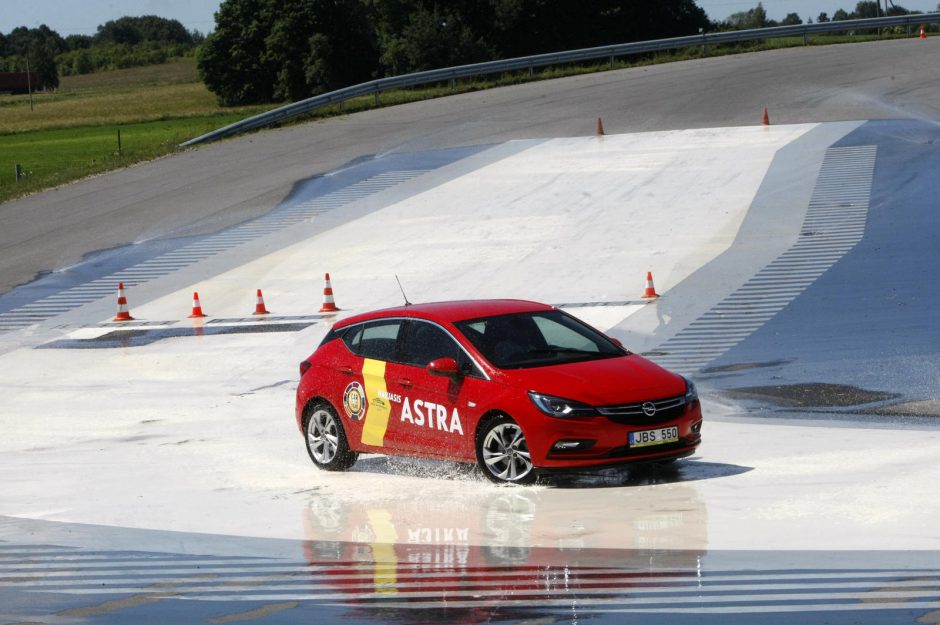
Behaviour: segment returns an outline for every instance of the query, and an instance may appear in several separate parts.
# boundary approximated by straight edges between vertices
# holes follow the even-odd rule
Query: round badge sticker
[[[343,397],[343,406],[348,416],[357,422],[363,418],[365,411],[366,403],[364,391],[362,385],[358,382],[354,381],[346,386]]]

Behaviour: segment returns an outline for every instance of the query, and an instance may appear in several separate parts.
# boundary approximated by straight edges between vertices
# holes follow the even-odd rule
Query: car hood
[[[666,370],[645,358],[635,355],[621,357],[515,370],[502,370],[507,382],[523,390],[553,395],[600,406],[639,402],[681,395],[685,393],[685,383],[682,377]]]

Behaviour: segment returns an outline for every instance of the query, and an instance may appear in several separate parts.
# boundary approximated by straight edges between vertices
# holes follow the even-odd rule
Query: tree
[[[850,16],[854,19],[863,19],[880,17],[881,13],[879,3],[873,0],[862,0],[858,2],[854,11]]]
[[[830,20],[827,13],[825,12],[821,12],[818,16],[816,21],[819,23],[826,23],[830,21]]]
[[[54,89],[59,86],[59,78],[55,59],[57,54],[66,50],[65,40],[57,33],[44,24],[34,29],[28,29],[24,27],[15,28],[7,38],[7,53],[29,59],[30,70],[39,74],[41,83],[36,87]],[[26,70],[25,63],[21,69]]]
[[[766,12],[760,1],[756,7],[748,10],[735,13],[730,16],[727,20],[728,25],[734,29],[750,29],[763,28],[768,26],[768,22]]]
[[[850,16],[845,10],[840,8],[834,12],[832,17],[832,21],[842,21],[849,20]]]
[[[378,62],[378,47],[366,4],[358,1],[321,1],[315,5],[317,9],[315,33],[309,37],[306,43],[307,56],[305,66],[305,96],[332,90],[375,78]]]
[[[268,102],[272,100],[277,70],[266,57],[266,38],[273,25],[273,16],[266,0],[227,0],[221,4],[215,15],[216,29],[206,39],[199,52],[197,63],[200,75],[209,90],[215,93],[222,104],[227,105]]]
[[[444,8],[436,4],[415,7],[409,14],[406,22],[399,33],[390,33],[386,27],[382,43],[381,63],[393,74],[411,72],[484,61],[495,57],[495,48],[479,34],[457,7],[451,5]]]
[[[164,18],[153,15],[136,17],[127,16],[107,22],[103,25],[99,25],[95,37],[96,42],[122,43],[132,45],[144,42],[152,42],[186,44],[193,44],[193,37],[178,20]]]
[[[799,25],[803,23],[802,19],[801,19],[797,13],[790,13],[785,16],[785,18],[781,21],[781,25]]]
[[[625,2],[621,0],[594,0],[587,2],[580,0],[493,0],[476,3],[492,7],[489,20],[467,20],[487,44],[496,50],[498,58],[512,57],[648,39],[655,39],[694,34],[710,25],[706,13],[691,0],[658,0],[654,2]]]
[[[216,29],[201,46],[198,61],[199,72],[207,87],[216,94],[222,104],[227,105],[267,102],[275,100],[298,99],[369,79],[377,64],[377,55],[365,5],[358,0],[224,0],[216,14]]]
[[[396,75],[435,68],[569,49],[694,34],[709,24],[706,14],[693,0],[657,0],[653,2],[614,0],[409,0],[223,0],[216,15],[216,28],[199,49],[198,66],[204,81],[224,105],[288,99],[294,100],[384,75]],[[761,21],[767,22],[762,6],[758,5]]]
[[[94,41],[92,37],[87,35],[72,34],[65,37],[66,46],[70,51],[86,49],[90,48]]]

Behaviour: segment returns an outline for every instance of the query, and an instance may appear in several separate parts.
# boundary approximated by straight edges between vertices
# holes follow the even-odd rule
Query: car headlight
[[[559,397],[533,392],[532,390],[528,394],[533,403],[540,411],[549,416],[560,418],[571,418],[588,416],[592,416],[597,414],[596,410],[591,406],[587,404]]]
[[[684,378],[686,384],[686,388],[685,399],[688,404],[699,399],[696,387],[692,381],[688,378]]]

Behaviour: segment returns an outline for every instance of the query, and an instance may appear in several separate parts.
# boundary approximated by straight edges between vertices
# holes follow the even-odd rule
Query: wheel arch
[[[315,407],[324,404],[330,405],[336,412],[338,417],[341,419],[339,412],[331,402],[323,396],[318,395],[308,399],[308,400],[304,405],[300,418],[299,425],[302,432],[305,432],[309,419],[312,414]]]
[[[511,419],[518,424],[518,423],[507,411],[496,408],[493,408],[481,415],[477,422],[474,434],[475,449],[477,443],[478,443],[483,430],[490,422],[499,418],[504,417]]]

